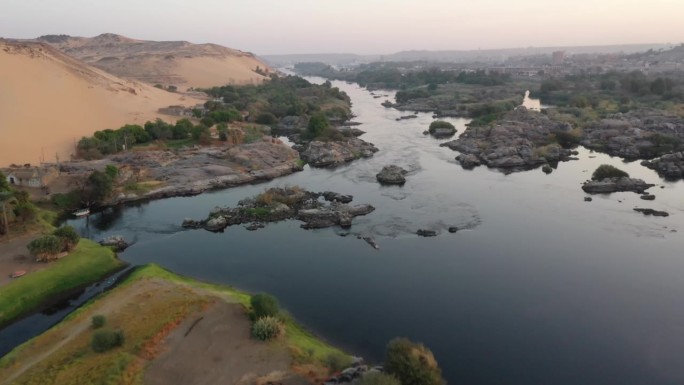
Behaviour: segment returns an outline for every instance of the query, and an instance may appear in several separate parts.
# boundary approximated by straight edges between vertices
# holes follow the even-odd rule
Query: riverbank
[[[125,262],[119,260],[111,249],[86,239],[81,239],[75,249],[67,256],[55,262],[48,264],[44,269],[26,275],[0,288],[0,325],[5,325],[23,315],[31,312],[53,299],[62,295],[100,280],[125,266]],[[2,274],[8,273],[3,270]]]
[[[148,265],[139,268],[117,287],[73,313],[57,326],[19,347],[0,360],[0,384],[99,383],[103,381],[143,381],[152,384],[176,381],[181,377],[184,384],[251,381],[272,381],[300,384],[321,382],[329,373],[326,363],[335,362],[350,363],[351,357],[315,338],[287,316],[283,338],[267,343],[251,340],[248,315],[250,296],[228,287],[200,282],[173,274],[155,265]],[[124,331],[125,339],[123,346],[104,353],[96,353],[88,346],[93,333],[89,321],[95,315],[105,315],[107,322],[105,328]],[[198,349],[210,355],[197,354]]]

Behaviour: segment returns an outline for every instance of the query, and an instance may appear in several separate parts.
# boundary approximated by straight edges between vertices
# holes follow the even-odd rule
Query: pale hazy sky
[[[139,39],[160,40],[186,40],[196,43],[211,42],[259,54],[344,52],[359,53],[391,53],[402,50],[419,49],[433,50],[617,44],[626,43],[684,43],[684,0],[383,0],[0,0],[0,38],[31,38],[46,34],[67,34],[75,36],[94,36],[104,32],[116,33]]]

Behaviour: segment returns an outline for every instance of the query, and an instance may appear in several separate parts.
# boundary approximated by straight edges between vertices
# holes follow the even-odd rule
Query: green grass
[[[77,247],[69,255],[54,263],[47,269],[32,273],[18,279],[4,287],[0,288],[0,325],[6,324],[13,319],[36,308],[42,303],[54,296],[99,280],[123,266],[123,262],[117,259],[113,251],[94,242],[86,239],[81,239]]]
[[[176,149],[184,147],[190,147],[195,145],[199,142],[191,138],[186,139],[168,140],[164,142],[167,148],[172,149]]]

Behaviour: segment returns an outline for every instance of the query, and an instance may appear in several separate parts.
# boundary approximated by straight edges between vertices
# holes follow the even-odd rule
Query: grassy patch
[[[197,141],[191,138],[186,139],[169,140],[165,142],[166,148],[172,149],[176,149],[184,147],[189,147],[193,146],[197,144]]]
[[[124,265],[109,248],[103,247],[87,239],[82,239],[74,250],[69,255],[54,263],[47,269],[27,275],[15,281],[0,289],[0,325],[4,324],[16,317],[34,309],[49,298],[62,293],[99,280]]]
[[[134,182],[123,185],[123,191],[127,193],[132,193],[138,195],[143,195],[147,193],[160,186],[163,183],[159,181],[148,181],[144,182]]]

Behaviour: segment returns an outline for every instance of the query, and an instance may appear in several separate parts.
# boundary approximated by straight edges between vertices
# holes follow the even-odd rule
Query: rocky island
[[[517,171],[530,169],[550,163],[570,160],[573,151],[562,147],[554,139],[558,133],[572,135],[573,129],[571,124],[553,121],[543,114],[520,107],[508,113],[494,125],[480,126],[470,125],[459,138],[441,145],[462,153],[456,158],[464,169],[470,169],[482,165],[508,171]]]
[[[295,219],[305,222],[300,226],[305,229],[325,228],[335,226],[346,228],[351,227],[353,217],[370,214],[376,209],[369,204],[349,205],[353,197],[332,192],[317,193],[308,191],[298,187],[286,187],[282,188],[271,188],[253,198],[248,198],[240,201],[236,207],[216,207],[205,220],[185,219],[182,224],[183,228],[202,229],[214,232],[219,232],[232,225],[249,224],[248,229],[253,230],[263,227],[264,223]]]

